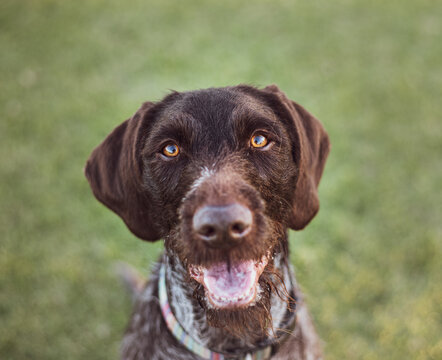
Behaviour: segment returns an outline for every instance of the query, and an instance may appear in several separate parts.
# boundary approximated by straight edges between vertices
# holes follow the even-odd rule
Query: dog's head
[[[86,174],[96,198],[117,213],[136,236],[149,241],[165,238],[167,252],[176,256],[188,271],[189,281],[214,326],[219,326],[236,318],[239,327],[247,328],[247,321],[241,325],[240,314],[255,315],[251,317],[264,321],[268,319],[269,309],[270,276],[273,256],[277,253],[287,254],[286,228],[300,230],[308,224],[319,209],[317,188],[329,150],[329,139],[320,123],[302,107],[291,101],[274,85],[261,90],[248,86],[238,86],[181,93],[173,92],[158,103],[145,103],[133,117],[119,126],[95,149],[86,165]]]

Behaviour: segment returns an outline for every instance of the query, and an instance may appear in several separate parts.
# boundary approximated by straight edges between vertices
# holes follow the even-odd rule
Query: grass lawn
[[[305,231],[291,234],[292,259],[329,359],[442,359],[441,203],[442,165],[442,2],[426,0],[358,1],[237,1],[115,1],[27,1],[1,0],[0,7],[0,359],[117,359],[119,343],[132,305],[113,272],[115,261],[128,261],[147,275],[150,264],[161,251],[162,243],[144,243],[132,236],[120,219],[95,201],[81,171],[89,154],[111,129],[134,113],[143,100],[160,100],[170,89],[181,90],[248,83],[260,86],[274,83],[318,117],[331,135],[332,150],[320,188],[321,212]]]

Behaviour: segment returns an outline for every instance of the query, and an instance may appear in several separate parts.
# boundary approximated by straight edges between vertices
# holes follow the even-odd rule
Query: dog
[[[172,92],[159,102],[147,102],[130,118],[114,129],[92,153],[86,164],[85,173],[96,198],[121,217],[131,232],[143,240],[152,241],[163,239],[165,250],[147,283],[137,297],[133,313],[122,343],[122,358],[129,360],[153,359],[195,360],[208,359],[321,359],[320,343],[289,262],[288,229],[301,230],[313,219],[319,208],[317,189],[330,148],[329,138],[320,122],[301,106],[291,100],[274,84],[261,89],[246,85],[184,92]]]

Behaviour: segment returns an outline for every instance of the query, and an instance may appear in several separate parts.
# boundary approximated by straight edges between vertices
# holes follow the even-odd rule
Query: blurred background
[[[236,0],[138,1],[1,1],[0,6],[0,335],[0,359],[117,359],[119,344],[131,311],[131,302],[112,270],[117,261],[129,262],[147,276],[151,264],[161,252],[162,243],[146,243],[133,237],[120,219],[95,200],[84,177],[82,168],[92,149],[117,125],[132,115],[143,101],[160,99],[171,90],[186,90],[248,83],[259,87],[274,83],[322,121],[331,138],[332,150],[320,187],[321,211],[312,224],[300,233],[291,233],[292,260],[322,341],[327,359],[442,359],[441,217],[442,151],[442,1],[265,0],[244,2]]]

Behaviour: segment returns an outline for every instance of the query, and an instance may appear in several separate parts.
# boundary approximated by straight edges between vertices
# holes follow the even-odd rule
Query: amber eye
[[[262,134],[259,134],[252,136],[251,141],[250,139],[252,147],[259,148],[265,147],[268,143],[268,139],[263,135]]]
[[[175,144],[172,143],[165,146],[162,151],[165,156],[170,157],[176,157],[179,153],[179,147]]]

